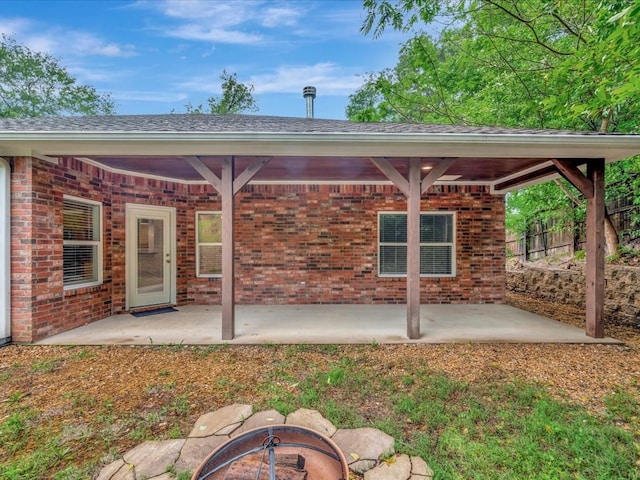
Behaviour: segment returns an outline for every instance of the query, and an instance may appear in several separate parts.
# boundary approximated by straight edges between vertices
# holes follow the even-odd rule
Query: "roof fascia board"
[[[407,156],[440,156],[512,158],[607,158],[610,162],[640,153],[640,136],[628,135],[503,134],[359,133],[272,133],[266,132],[244,133],[160,132],[0,132],[0,154],[13,155],[30,155],[29,150],[43,151],[50,155],[147,154],[214,155],[295,155],[303,152],[310,155],[327,156],[345,155],[382,156],[400,155]]]

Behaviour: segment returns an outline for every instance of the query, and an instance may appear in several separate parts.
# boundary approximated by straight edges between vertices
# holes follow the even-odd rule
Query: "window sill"
[[[455,278],[457,274],[441,275],[436,275],[422,274],[421,273],[420,278]],[[378,277],[381,278],[405,278],[408,276],[405,274],[379,274]]]
[[[64,297],[71,297],[79,295],[101,291],[104,285],[102,282],[98,284],[85,285],[75,286],[70,286],[64,287]]]

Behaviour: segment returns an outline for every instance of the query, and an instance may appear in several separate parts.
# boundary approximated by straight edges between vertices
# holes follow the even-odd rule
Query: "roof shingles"
[[[355,134],[359,133],[372,134],[456,134],[533,135],[537,134],[582,135],[603,135],[596,132],[549,130],[480,126],[482,127],[434,124],[389,123],[360,123],[343,120],[335,120],[269,116],[247,115],[172,114],[171,114],[161,115],[124,115],[68,117],[8,118],[0,118],[0,132],[44,132],[59,133],[82,132],[187,132],[214,133],[338,133]]]

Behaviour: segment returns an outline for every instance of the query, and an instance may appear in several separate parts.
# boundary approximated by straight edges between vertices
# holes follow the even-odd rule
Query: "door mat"
[[[152,310],[130,313],[135,317],[143,317],[153,315],[173,312],[177,311],[179,311],[172,307],[162,307],[164,308],[160,308]]]

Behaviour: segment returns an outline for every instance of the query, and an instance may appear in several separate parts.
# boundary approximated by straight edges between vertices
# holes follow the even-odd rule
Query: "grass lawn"
[[[314,346],[222,346],[202,347],[178,346],[134,347],[8,347],[0,350],[0,477],[4,479],[91,479],[102,466],[146,439],[182,438],[199,415],[235,402],[252,404],[255,411],[273,407],[285,415],[301,407],[316,409],[339,428],[376,427],[395,437],[397,451],[424,458],[440,479],[640,479],[640,391],[638,347],[566,345]]]

